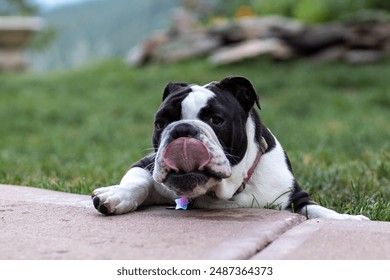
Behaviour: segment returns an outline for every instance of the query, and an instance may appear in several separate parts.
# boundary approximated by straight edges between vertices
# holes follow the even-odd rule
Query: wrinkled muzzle
[[[211,188],[220,182],[224,178],[231,176],[231,167],[212,129],[206,124],[200,121],[194,120],[192,121],[179,121],[168,126],[163,134],[160,146],[157,152],[153,177],[157,182],[161,183],[169,189],[181,196],[194,197],[204,194]]]

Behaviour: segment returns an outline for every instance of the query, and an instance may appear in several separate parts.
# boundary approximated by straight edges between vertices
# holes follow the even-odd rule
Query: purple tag
[[[177,209],[187,210],[188,204],[189,204],[191,200],[185,197],[181,197],[175,200],[176,204],[176,208],[174,209],[179,210]]]

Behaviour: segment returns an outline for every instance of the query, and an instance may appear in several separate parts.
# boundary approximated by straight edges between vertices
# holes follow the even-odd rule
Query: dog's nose
[[[203,170],[206,165],[210,162],[211,158],[207,148],[201,141],[194,138],[188,137],[181,137],[172,141],[167,147],[164,153],[163,158],[164,163],[171,169],[177,172],[182,171],[187,173],[188,172],[199,170]]]
[[[171,133],[169,142],[173,142],[172,141],[181,137],[190,137],[190,138],[194,137],[198,134],[198,130],[192,125],[187,123],[183,123],[176,125]]]
[[[198,129],[194,126],[188,123],[178,123],[173,129],[170,134],[167,147],[166,148],[163,155],[163,160],[167,167],[177,172],[181,171],[188,172],[199,170],[203,170],[206,165],[211,161],[211,157],[206,146],[196,137],[199,133]]]

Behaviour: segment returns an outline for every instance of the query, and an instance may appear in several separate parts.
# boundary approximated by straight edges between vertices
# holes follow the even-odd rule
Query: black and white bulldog
[[[153,139],[154,152],[132,165],[119,184],[94,190],[92,196],[94,206],[100,212],[106,215],[127,213],[135,210],[141,205],[171,204],[181,196],[191,200],[190,207],[214,209],[248,207],[270,207],[299,213],[309,218],[322,218],[368,220],[365,216],[341,214],[320,206],[309,200],[309,194],[302,190],[294,177],[289,159],[278,141],[268,128],[263,125],[255,108],[255,104],[260,108],[258,96],[249,80],[242,77],[228,77],[219,82],[212,82],[204,86],[182,83],[169,83],[163,93],[163,101],[155,116]]]

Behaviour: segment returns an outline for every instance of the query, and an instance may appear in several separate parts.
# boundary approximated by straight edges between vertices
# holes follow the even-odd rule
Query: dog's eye
[[[162,120],[156,120],[155,123],[155,128],[158,130],[160,130],[164,128],[165,124],[166,123]]]
[[[209,122],[215,125],[221,125],[225,122],[224,121],[221,117],[215,116],[213,116],[209,118]]]

